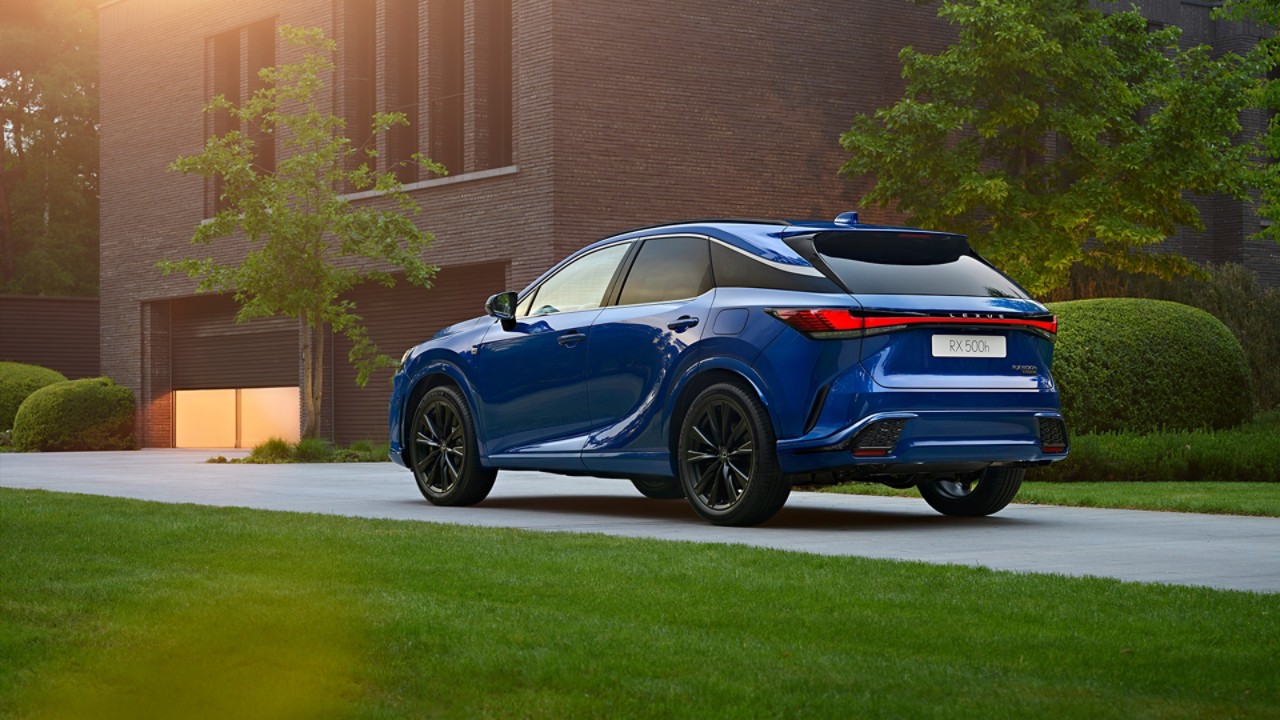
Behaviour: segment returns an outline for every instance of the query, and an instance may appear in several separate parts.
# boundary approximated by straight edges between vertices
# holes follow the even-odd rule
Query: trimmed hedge
[[[1184,276],[1166,279],[1144,274],[1131,274],[1109,269],[1090,268],[1079,265],[1072,268],[1070,284],[1048,299],[1057,301],[1123,297],[1135,297],[1174,301],[1207,311],[1226,324],[1242,345],[1252,372],[1255,400],[1261,409],[1280,407],[1280,362],[1276,362],[1277,349],[1280,345],[1280,288],[1262,289],[1255,273],[1240,264],[1204,265],[1204,276]]]
[[[135,448],[134,435],[135,409],[134,393],[104,377],[67,381],[47,386],[31,394],[20,408],[14,421],[13,444],[21,451],[110,450],[131,449]]]
[[[1061,394],[1064,414],[1073,435],[1117,430],[1130,433],[1205,428],[1225,428],[1238,425],[1254,415],[1250,373],[1241,345],[1222,322],[1206,312],[1179,303],[1142,299],[1115,298],[1054,303],[1048,306],[1058,315],[1059,327],[1053,369]]]
[[[66,377],[57,371],[33,365],[5,361],[0,363],[0,432],[12,429],[17,411],[25,399],[38,389],[55,383],[68,381]]]
[[[1280,482],[1280,412],[1273,411],[1242,427],[1215,431],[1184,431],[1145,434],[1105,433],[1073,437],[1069,456],[1064,461],[1031,471],[1029,480],[1055,482]]]

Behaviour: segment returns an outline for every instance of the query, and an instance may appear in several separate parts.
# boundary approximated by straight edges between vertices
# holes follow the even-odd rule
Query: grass
[[[1203,513],[1266,516],[1280,517],[1280,483],[1180,482],[1089,482],[1069,483],[1028,481],[1024,482],[1015,499],[1016,503]],[[851,483],[818,489],[830,492],[881,496],[920,497],[916,489],[898,490],[875,484]],[[1040,470],[1033,470],[1027,477],[1032,477]]]
[[[348,717],[352,718],[989,717],[1143,718],[1280,717],[1280,600],[1277,596],[788,553],[760,549],[159,504],[3,489],[0,508],[0,717]]]
[[[1280,482],[1280,410],[1259,414],[1254,420],[1237,428],[1214,431],[1161,432],[1148,434],[1104,433],[1072,437],[1069,458],[1037,472],[1041,479],[1063,482],[1143,481],[1148,482]]]
[[[215,464],[234,463],[257,464],[313,463],[372,462],[388,462],[389,444],[362,440],[352,443],[348,448],[336,447],[328,441],[320,438],[305,438],[293,444],[279,438],[271,438],[254,447],[247,457],[229,460],[223,456],[212,457],[206,462]]]

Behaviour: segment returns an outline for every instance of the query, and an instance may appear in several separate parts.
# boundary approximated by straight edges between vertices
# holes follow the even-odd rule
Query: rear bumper
[[[850,469],[881,473],[903,474],[934,468],[996,463],[1023,464],[1044,464],[1065,458],[1069,449],[1060,412],[1055,408],[1029,408],[1025,409],[932,409],[893,411],[875,413],[823,437],[805,437],[778,442],[779,464],[784,473],[793,474]],[[872,432],[887,428],[888,432]]]

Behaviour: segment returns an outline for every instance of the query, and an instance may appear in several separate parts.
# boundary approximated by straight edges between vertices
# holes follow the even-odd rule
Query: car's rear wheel
[[[768,520],[784,505],[791,488],[778,467],[775,436],[766,410],[755,394],[733,383],[720,383],[707,388],[696,397],[682,420],[678,449],[679,478],[686,498],[701,516],[717,525],[750,526]]]
[[[654,499],[675,499],[684,497],[684,493],[679,479],[673,477],[651,476],[633,476],[630,480],[637,490],[646,497]]]
[[[1025,469],[989,467],[980,472],[951,476],[938,476],[918,482],[918,489],[928,504],[942,514],[956,516],[984,516],[996,513],[1008,505],[1017,493],[1025,475]]]
[[[414,413],[409,440],[411,468],[418,486],[424,497],[433,504],[447,506],[463,506],[478,503],[488,495],[493,486],[497,470],[481,466],[471,411],[461,393],[451,386],[440,386],[428,391],[423,397]]]

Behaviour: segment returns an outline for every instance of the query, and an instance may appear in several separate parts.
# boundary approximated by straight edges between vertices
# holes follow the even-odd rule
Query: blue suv
[[[396,377],[390,408],[391,459],[412,470],[423,496],[438,505],[470,505],[485,499],[500,468],[629,479],[646,497],[687,499],[697,513],[716,525],[750,525],[766,521],[782,507],[793,485],[859,480],[918,489],[930,506],[947,515],[983,516],[999,511],[1013,499],[1028,468],[1065,458],[1069,443],[1050,369],[1057,319],[1017,284],[981,258],[961,235],[858,223],[856,213],[845,213],[831,222],[699,221],[644,228],[603,239],[569,256],[522,291],[493,294],[483,316],[454,325],[406,352]]]

